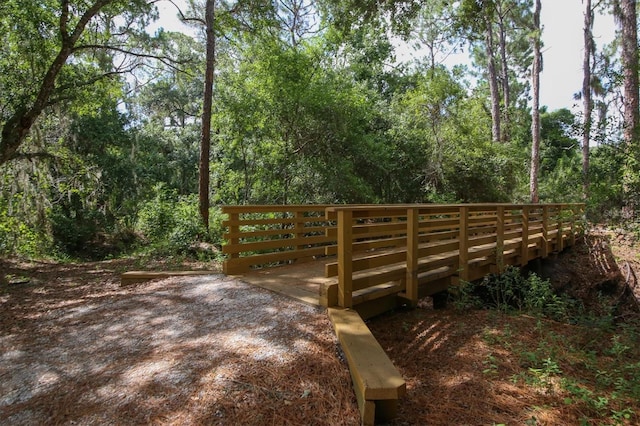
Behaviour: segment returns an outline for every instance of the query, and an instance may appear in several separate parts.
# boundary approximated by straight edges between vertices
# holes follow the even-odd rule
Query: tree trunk
[[[634,216],[638,203],[638,190],[637,186],[640,180],[638,162],[640,158],[638,154],[639,99],[638,64],[638,46],[636,0],[617,0],[613,8],[620,26],[622,35],[621,54],[623,68],[624,84],[623,104],[624,108],[623,119],[624,123],[623,134],[627,155],[623,186],[626,213],[630,216]]]
[[[495,63],[494,43],[493,36],[493,30],[491,20],[487,18],[486,25],[485,41],[486,43],[487,67],[488,76],[491,101],[492,131],[492,139],[495,143],[500,141],[501,131],[500,100],[497,77]]]
[[[583,126],[582,151],[582,167],[583,189],[583,199],[587,200],[589,191],[589,147],[592,122],[592,113],[593,107],[591,81],[591,60],[594,54],[593,27],[593,20],[594,16],[591,4],[591,0],[586,0],[585,4],[584,21],[584,48],[583,71],[583,84],[582,88],[584,121]]]
[[[211,130],[213,87],[215,64],[215,33],[214,29],[215,15],[215,0],[207,0],[205,11],[206,33],[206,59],[205,82],[203,104],[202,125],[199,168],[199,209],[202,220],[206,228],[209,229],[209,182],[210,160]]]
[[[541,0],[536,0],[535,4],[534,19],[534,34],[532,39],[534,54],[532,70],[532,84],[533,94],[532,117],[532,151],[531,164],[530,189],[531,203],[539,203],[538,184],[539,161],[540,141],[540,125],[539,102],[539,93],[541,65],[542,62],[540,41],[541,37],[540,15],[541,11]]]
[[[506,45],[506,29],[505,27],[503,11],[499,9],[499,40],[501,60],[501,66],[503,99],[501,131],[501,142],[506,142],[510,139],[509,130],[510,114],[509,116],[510,96],[509,79],[507,58]]]

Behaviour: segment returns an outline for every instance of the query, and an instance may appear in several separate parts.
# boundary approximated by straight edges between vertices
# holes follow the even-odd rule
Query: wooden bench
[[[345,355],[348,363],[361,415],[362,425],[373,425],[376,420],[384,422],[394,418],[397,414],[397,400],[406,394],[406,383],[400,374],[357,312],[349,309],[329,308],[328,314]]]

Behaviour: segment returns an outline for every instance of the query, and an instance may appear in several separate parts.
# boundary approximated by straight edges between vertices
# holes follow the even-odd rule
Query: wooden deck
[[[325,266],[327,262],[322,260],[308,262],[255,270],[250,271],[238,276],[238,278],[250,284],[276,292],[312,305],[326,305],[321,302],[321,290],[324,286],[338,283],[335,278],[326,278],[324,275]]]

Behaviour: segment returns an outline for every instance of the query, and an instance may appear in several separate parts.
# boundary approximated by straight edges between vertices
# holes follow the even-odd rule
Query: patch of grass
[[[481,370],[486,380],[498,380],[502,372],[500,357],[510,357],[518,362],[516,373],[510,373],[511,382],[519,386],[530,387],[555,401],[553,409],[570,409],[578,414],[581,424],[638,424],[640,420],[640,383],[637,379],[640,375],[640,322],[616,322],[615,317],[605,300],[600,300],[602,307],[597,314],[586,315],[577,302],[555,293],[549,283],[532,274],[524,278],[516,268],[510,268],[503,275],[490,277],[477,284],[461,283],[454,305],[457,309],[468,310],[482,308],[496,312],[488,316],[491,323],[482,329],[481,337],[488,351],[482,362]]]
[[[640,349],[632,343],[639,330],[636,326],[626,324],[616,327],[613,331],[599,330],[597,334],[608,338],[599,340],[600,349],[599,354],[589,348],[575,343],[587,339],[594,329],[578,326],[566,326],[565,330],[561,333],[552,329],[553,325],[538,322],[537,334],[543,337],[534,347],[531,339],[513,339],[508,342],[513,348],[513,352],[519,355],[520,371],[511,377],[514,383],[539,388],[549,395],[554,395],[559,403],[575,408],[583,412],[583,424],[621,424],[640,420],[637,415],[640,396],[640,383],[636,380],[640,375]],[[505,347],[505,341],[492,343]],[[489,345],[492,341],[485,340]]]
[[[549,281],[542,279],[535,274],[531,274],[526,277],[522,275],[519,268],[508,266],[502,274],[488,276],[476,283],[463,282],[455,289],[454,306],[460,310],[487,308],[506,313],[517,312],[527,312],[527,313],[559,320],[565,320],[572,316],[578,304],[569,298],[555,293]]]

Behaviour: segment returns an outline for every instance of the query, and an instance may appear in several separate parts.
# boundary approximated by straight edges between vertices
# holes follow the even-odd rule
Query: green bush
[[[66,206],[56,205],[50,212],[49,217],[54,245],[61,253],[86,258],[98,258],[103,255],[101,246],[106,233],[107,221],[103,213],[95,208],[82,208],[84,207],[70,208]]]
[[[24,256],[30,258],[37,258],[45,256],[48,248],[52,244],[46,234],[40,232],[35,228],[25,223],[19,221],[14,217],[9,217],[0,213],[0,255],[5,254],[14,254]]]
[[[137,218],[136,229],[148,240],[152,243],[158,243],[168,238],[168,233],[175,227],[174,208],[178,198],[176,192],[167,190],[161,185],[154,186],[154,198],[144,203],[138,213]]]
[[[509,265],[502,274],[493,274],[476,283],[463,283],[458,289],[458,296],[455,303],[458,308],[468,309],[473,308],[486,307],[506,312],[515,310],[522,311],[559,320],[566,319],[572,302],[564,296],[557,295],[548,280],[544,280],[533,273],[525,277],[518,268]]]
[[[51,245],[51,242],[46,233],[36,226],[21,221],[16,215],[10,213],[6,200],[0,199],[0,255],[15,254],[31,258],[35,258],[44,256]]]
[[[204,242],[219,244],[222,237],[222,224],[223,216],[218,208],[210,208],[210,228],[208,233],[202,222],[199,212],[197,195],[178,196],[175,191],[170,191],[160,186],[154,188],[155,197],[144,204],[138,214],[136,230],[142,234],[149,244],[150,251],[162,254],[188,254],[197,242]]]

